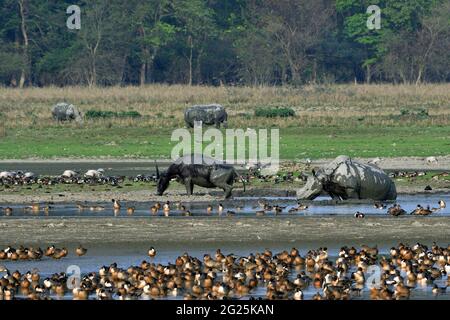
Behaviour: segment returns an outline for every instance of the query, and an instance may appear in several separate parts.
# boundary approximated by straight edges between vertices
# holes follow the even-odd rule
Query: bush
[[[270,107],[260,107],[255,110],[255,116],[260,117],[265,117],[269,118],[278,117],[291,117],[295,116],[295,113],[293,109],[288,107],[274,107],[276,108]]]
[[[400,115],[405,116],[410,114],[410,111],[407,109],[401,109],[400,111]]]
[[[116,112],[110,111],[92,110],[88,110],[85,115],[86,119],[107,118],[137,118],[142,117],[140,113],[136,111],[124,111]]]
[[[424,108],[422,108],[415,110],[401,109],[400,111],[400,115],[403,116],[411,116],[416,118],[423,119],[428,118],[429,116],[428,110]]]
[[[428,110],[423,108],[422,108],[418,110],[417,115],[420,118],[428,118],[429,116]]]

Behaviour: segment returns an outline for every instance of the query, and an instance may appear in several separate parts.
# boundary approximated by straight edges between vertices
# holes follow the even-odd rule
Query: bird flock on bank
[[[158,178],[156,173],[148,175],[143,174],[139,174],[135,176],[112,176],[106,175],[104,169],[101,168],[97,169],[92,169],[88,170],[84,173],[72,170],[65,170],[60,176],[39,176],[33,172],[15,171],[0,171],[0,185],[8,186],[19,185],[32,185],[34,184],[41,185],[74,184],[83,185],[104,185],[119,186],[126,182],[157,182]],[[250,168],[241,176],[245,183],[249,183],[253,180],[259,182],[270,182],[276,184],[284,182],[294,182],[307,181],[308,175],[304,172],[294,173],[292,170],[285,173],[266,175],[268,174],[262,174],[260,168]],[[428,173],[421,171],[414,171],[410,172],[404,171],[394,171],[389,173],[389,176],[394,179],[400,179],[405,178],[412,180],[426,175]],[[449,175],[448,171],[432,174],[431,179],[438,180]]]
[[[23,274],[18,271],[11,271],[0,265],[0,299],[48,299],[65,296],[78,300],[95,299],[103,300],[114,299],[156,299],[182,297],[186,300],[199,299],[207,300],[251,298],[303,300],[307,291],[310,298],[316,300],[342,300],[360,298],[365,294],[376,300],[409,299],[416,289],[431,286],[433,296],[445,295],[450,281],[450,246],[442,247],[435,243],[430,247],[418,243],[412,246],[401,243],[390,249],[387,254],[380,254],[378,248],[364,245],[359,248],[345,246],[340,249],[336,257],[331,257],[326,247],[308,251],[302,256],[297,248],[274,253],[268,249],[245,256],[230,254],[225,255],[219,248],[214,254],[204,254],[202,259],[185,253],[167,264],[156,263],[157,250],[152,246],[148,251],[149,261],[144,260],[138,265],[133,265],[123,268],[116,263],[100,267],[98,271],[82,274],[78,280],[62,272],[45,277],[37,271],[29,271]],[[14,252],[21,256],[37,250],[41,256],[54,256],[59,250],[66,251],[50,246],[46,250],[21,248],[16,250],[9,247],[2,251],[11,256]],[[83,256],[87,250],[80,246],[75,251],[78,256]],[[378,277],[372,277],[374,265],[379,269]]]
[[[63,184],[92,185],[104,185],[119,186],[126,182],[156,182],[157,178],[156,174],[150,175],[144,175],[140,174],[136,176],[111,176],[105,175],[105,170],[100,168],[95,170],[87,170],[84,174],[71,170],[65,170],[60,176],[40,176],[32,172],[12,171],[4,171],[0,172],[0,185],[7,186],[23,185],[26,186],[34,185],[45,186]]]

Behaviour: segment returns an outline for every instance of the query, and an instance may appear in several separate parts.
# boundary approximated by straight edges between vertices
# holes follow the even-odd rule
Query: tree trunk
[[[96,86],[97,82],[96,65],[96,59],[94,56],[92,67],[92,86]]]
[[[201,65],[201,60],[203,53],[203,51],[201,50],[199,50],[196,57],[195,76],[196,80],[195,83],[200,84],[201,84],[203,79],[202,80]]]
[[[146,62],[144,62],[141,64],[140,71],[140,86],[141,86],[145,85],[146,79],[146,71],[147,67]]]
[[[190,36],[189,35],[188,40],[190,51],[188,61],[189,68],[189,72],[188,85],[191,86],[192,84],[193,63],[193,43],[192,36]]]
[[[26,74],[24,69],[22,69],[19,82],[19,88],[23,88],[24,86],[24,85],[26,78]]]
[[[418,75],[415,83],[416,86],[420,84],[422,80],[423,70],[424,69],[421,65],[421,67],[419,67]]]
[[[124,85],[125,81],[126,69],[127,61],[127,57],[129,56],[125,55],[124,54],[122,65],[122,69],[120,81],[120,85]]]
[[[312,80],[313,84],[316,84],[317,82],[317,63],[316,59],[314,59],[313,64],[313,72],[312,76],[313,76]]]
[[[20,78],[19,83],[19,88],[23,88],[26,81],[27,75],[27,71],[30,67],[30,63],[28,55],[28,47],[29,43],[28,36],[26,28],[26,5],[25,0],[18,0],[19,7],[20,11],[21,23],[21,29],[23,40],[23,53],[25,64],[25,65],[22,69]]]
[[[142,54],[140,70],[140,78],[139,82],[141,86],[145,85],[147,78],[148,65],[149,55],[150,55],[148,47],[144,44],[142,48]],[[146,36],[145,30],[143,26],[139,27],[139,32],[144,41]]]
[[[289,55],[288,57],[288,61],[291,73],[291,80],[293,84],[299,84],[301,79],[300,78],[300,73],[299,69],[296,65],[293,60]]]
[[[369,84],[371,83],[371,66],[372,65],[368,64],[366,66],[366,83]]]

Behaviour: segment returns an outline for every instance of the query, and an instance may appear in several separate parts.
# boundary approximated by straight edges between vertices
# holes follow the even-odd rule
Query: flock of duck
[[[193,214],[190,209],[179,201],[174,204],[170,201],[167,201],[162,204],[159,202],[155,202],[150,208],[151,215],[160,215],[168,216],[175,210],[183,216],[192,216]],[[240,212],[243,208],[238,206],[238,207],[231,209],[226,209],[222,203],[219,203],[216,208],[211,204],[206,205],[205,215],[211,215],[215,214],[220,215],[234,216],[238,212]],[[276,205],[272,206],[263,201],[259,201],[260,209],[255,211],[257,216],[272,212],[279,215],[286,207]],[[124,208],[128,215],[133,215],[136,209],[134,206],[123,206],[121,201],[116,199],[112,199],[112,207],[116,215]],[[79,211],[83,211],[85,210],[96,211],[106,210],[104,206],[76,204]],[[289,213],[306,210],[309,206],[299,203],[298,205],[293,207],[288,210]],[[258,207],[254,207],[255,210]]]
[[[294,206],[289,207],[277,205],[270,205],[268,202],[260,200],[257,205],[252,207],[255,212],[256,216],[263,216],[270,213],[277,215],[284,213],[291,214],[308,210],[309,205],[299,202]],[[157,201],[151,205],[149,209],[149,213],[154,216],[162,215],[169,216],[175,211],[183,216],[194,216],[189,207],[179,202],[175,202],[167,201],[163,203]],[[47,215],[53,208],[52,203],[42,204],[35,203],[20,208],[4,207],[0,207],[0,212],[3,212],[5,216],[12,216],[14,210],[36,214],[43,213]],[[233,216],[242,211],[243,207],[238,206],[226,210],[223,204],[219,203],[216,207],[212,204],[208,204],[204,212],[207,216],[215,214],[220,215]],[[429,204],[426,208],[419,204],[413,211],[408,214],[412,215],[427,216],[435,212],[439,212],[446,208],[446,202],[440,199],[437,207],[430,208]],[[398,203],[394,204],[388,208],[386,204],[382,203],[376,202],[374,208],[382,210],[387,209],[387,214],[393,216],[399,216],[406,215],[407,211],[402,208]],[[121,200],[116,199],[112,199],[112,209],[115,216],[119,215],[123,210],[131,217],[134,213],[137,207],[128,205],[123,205]],[[96,212],[107,210],[106,206],[94,204],[77,203],[76,206],[79,212],[90,211]],[[355,218],[365,218],[366,215],[362,212],[358,211],[354,215]]]
[[[409,213],[412,215],[417,215],[426,216],[438,211],[442,210],[446,208],[446,202],[443,200],[439,200],[438,203],[438,207],[436,207],[430,208],[430,206],[424,207],[422,205],[418,204],[414,210]],[[394,216],[399,216],[407,214],[407,213],[399,204],[395,204],[389,208],[388,209],[388,214]],[[377,206],[377,204],[374,205]]]
[[[438,200],[438,207],[431,208],[428,204],[425,208],[419,203],[414,210],[409,213],[410,215],[427,216],[433,213],[433,212],[437,212],[442,210],[446,208],[446,202],[443,200]],[[404,215],[408,214],[406,210],[401,207],[398,203],[394,204],[388,208],[386,204],[376,202],[373,207],[377,209],[383,210],[387,208],[387,214],[395,217]],[[354,215],[355,218],[364,218],[365,214],[361,212],[357,211]]]
[[[69,252],[67,248],[58,248],[53,245],[48,247],[44,250],[38,247],[38,248],[20,246],[18,249],[9,246],[3,250],[0,250],[0,260],[18,261],[25,260],[40,260],[44,257],[48,257],[57,260],[61,259],[67,256]],[[76,255],[80,257],[86,254],[87,249],[80,245],[75,250]]]
[[[431,247],[417,243],[414,247],[401,243],[390,249],[388,254],[381,255],[377,247],[361,246],[358,250],[354,247],[342,247],[335,259],[330,256],[326,247],[308,251],[303,257],[297,248],[274,253],[268,249],[240,257],[233,254],[225,254],[219,249],[212,255],[207,253],[200,259],[185,253],[168,264],[155,263],[156,249],[152,247],[148,250],[149,261],[144,260],[139,264],[123,268],[114,263],[108,266],[102,266],[98,271],[85,274],[76,279],[63,272],[50,275],[45,277],[36,271],[29,271],[23,274],[18,271],[11,271],[4,267],[0,267],[0,299],[10,300],[16,298],[39,299],[49,299],[55,297],[71,297],[78,300],[93,299],[153,299],[182,297],[187,300],[196,299],[231,299],[250,298],[303,300],[305,290],[316,292],[311,298],[317,300],[329,299],[334,300],[360,298],[364,290],[368,290],[371,299],[408,299],[415,288],[431,286],[433,295],[444,295],[450,282],[450,246],[441,247],[434,243]],[[22,248],[15,250],[10,247],[0,252],[10,256],[16,253],[18,257],[27,255],[37,250]],[[40,255],[54,256],[59,249],[52,246],[43,251],[38,249]],[[83,256],[88,251],[80,246],[76,251],[77,256]],[[378,277],[372,277],[373,270],[372,266],[377,266],[379,271]]]

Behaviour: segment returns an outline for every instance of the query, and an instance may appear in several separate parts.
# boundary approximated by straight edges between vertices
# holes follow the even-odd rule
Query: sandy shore
[[[427,242],[440,241],[445,242],[450,239],[450,219],[441,217],[406,217],[402,218],[384,217],[371,217],[363,219],[355,219],[351,217],[266,217],[255,218],[207,217],[182,218],[167,217],[153,218],[93,218],[73,219],[67,218],[53,219],[3,219],[0,223],[0,244],[5,245],[10,243],[30,245],[44,243],[75,243],[81,241],[85,244],[111,244],[145,242],[154,244],[169,243],[212,244],[216,243],[277,242],[286,241],[357,243],[397,242],[402,241],[412,243],[418,241]]]
[[[46,194],[32,195],[6,194],[0,194],[0,203],[4,204],[13,203],[50,202],[57,203],[92,202],[109,202],[113,199],[119,199],[125,201],[135,202],[156,201],[164,202],[168,200],[175,202],[198,202],[223,201],[223,192],[219,191],[194,192],[193,196],[187,196],[185,190],[172,190],[161,196],[156,195],[154,187],[148,189],[150,190],[130,191],[131,192],[110,191],[84,192],[73,193],[71,192],[62,192]],[[450,189],[434,189],[430,191],[424,191],[423,186],[403,186],[397,188],[398,194],[434,194],[441,193],[446,195],[450,194]],[[265,196],[278,197],[295,197],[295,189],[289,190],[273,190],[263,195]],[[260,192],[256,193],[236,191],[233,194],[238,197],[253,196],[263,196]]]
[[[426,163],[426,157],[402,157],[382,158],[378,159],[377,164],[380,168],[387,170],[450,170],[450,155],[444,156],[436,156],[437,163]],[[0,164],[11,163],[43,163],[47,164],[56,163],[100,163],[104,162],[113,163],[126,163],[130,164],[137,163],[148,163],[149,166],[153,166],[155,161],[162,164],[166,164],[172,161],[168,159],[129,158],[119,158],[99,157],[97,158],[61,158],[43,159],[39,158],[21,159],[0,159]],[[311,166],[320,166],[332,160],[331,158],[329,159],[316,159],[312,160]],[[353,158],[356,160],[367,162],[374,160],[374,158]],[[294,160],[280,160],[281,164],[291,162]],[[305,163],[306,159],[298,159],[295,162]]]
[[[376,161],[376,165],[382,169],[387,170],[417,170],[421,171],[434,170],[444,170],[442,171],[450,170],[450,155],[445,156],[439,156],[435,157],[438,162],[432,163],[426,163],[426,157],[402,157],[384,158],[380,158],[379,161]],[[312,165],[320,166],[334,159],[319,159],[312,161]],[[368,162],[374,160],[374,158],[354,158],[362,162]]]
[[[0,194],[0,203],[60,202],[76,202],[80,201],[97,202],[101,202],[110,201],[111,198],[137,202],[144,201],[164,201],[168,200],[175,201],[209,201],[222,199],[221,193],[209,193],[209,190],[195,189],[200,191],[195,194],[191,197],[186,196],[184,190],[171,190],[162,197],[156,196],[154,187],[150,186],[148,190],[134,191],[126,192],[118,190],[110,191],[88,192],[64,192],[33,195],[7,194]],[[450,155],[448,156],[436,157],[438,162],[431,164],[427,163],[424,157],[409,157],[387,158],[379,159],[378,166],[386,170],[422,170],[426,171],[431,170],[450,171]],[[90,158],[77,159],[75,158],[60,158],[58,159],[29,159],[7,160],[0,160],[0,166],[8,164],[40,163],[48,165],[53,163],[73,165],[75,163],[120,163],[132,165],[134,163],[144,164],[147,163],[151,168],[154,164],[154,160],[146,159]],[[400,194],[414,194],[425,193],[423,186],[412,185],[410,186],[397,186],[397,192]],[[312,161],[310,167],[321,166],[332,159],[318,159]],[[427,191],[426,193],[442,193],[446,194],[450,193],[450,189],[446,188],[436,188],[431,191]],[[163,165],[170,162],[166,159],[156,160]],[[374,158],[356,158],[361,161],[368,162]],[[282,164],[288,167],[293,161],[283,161]],[[300,159],[294,163],[304,164],[306,162]],[[295,185],[289,191],[295,190]],[[298,184],[298,189],[302,186]],[[234,194],[239,196],[239,192]]]

